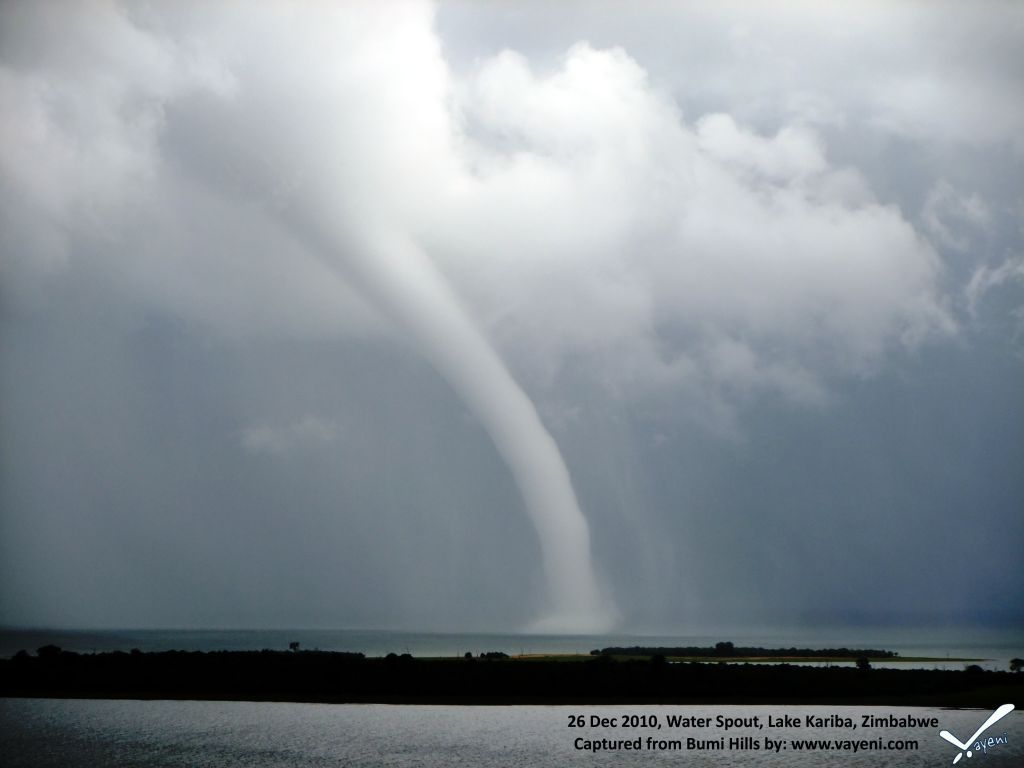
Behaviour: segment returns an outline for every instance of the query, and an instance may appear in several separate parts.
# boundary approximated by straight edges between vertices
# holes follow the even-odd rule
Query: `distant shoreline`
[[[98,653],[137,648],[144,652],[181,651],[257,651],[265,649],[286,650],[292,641],[299,641],[303,650],[361,652],[372,657],[393,653],[410,653],[416,657],[462,657],[465,652],[503,651],[519,656],[588,657],[592,650],[608,647],[714,647],[718,640],[733,640],[737,648],[750,646],[775,649],[882,648],[899,654],[890,660],[871,661],[872,667],[962,669],[973,662],[993,671],[1007,670],[1012,658],[1024,656],[1024,630],[997,629],[950,631],[927,631],[921,628],[869,632],[855,626],[843,631],[799,631],[784,628],[760,633],[716,633],[718,637],[703,635],[656,635],[612,634],[600,636],[572,636],[350,629],[314,630],[299,628],[268,630],[167,630],[113,629],[109,630],[0,628],[0,659],[9,658],[21,649],[31,650],[50,644],[81,653]],[[816,663],[842,663],[818,659]],[[910,662],[921,657],[927,661]]]
[[[671,664],[663,657],[619,660],[609,655],[568,660],[555,658],[516,658],[496,653],[490,658],[414,658],[408,654],[369,659],[358,653],[308,651],[124,652],[76,654],[51,647],[38,656],[23,655],[0,661],[0,697],[235,700],[345,703],[474,704],[825,704],[956,707],[992,707],[1022,698],[1024,675],[971,668],[964,670],[911,670],[840,666],[803,666],[786,663],[764,664],[688,662]]]

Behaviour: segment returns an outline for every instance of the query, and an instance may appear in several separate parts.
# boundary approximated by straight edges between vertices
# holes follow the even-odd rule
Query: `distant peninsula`
[[[731,661],[774,659],[796,661],[855,661],[859,659],[897,660],[900,654],[891,651],[874,649],[860,649],[836,648],[816,649],[791,647],[787,648],[737,647],[732,642],[722,641],[711,647],[684,646],[668,647],[631,646],[627,647],[608,647],[591,651],[591,656],[634,657],[647,657],[662,656],[673,659]],[[963,661],[975,661],[978,659],[963,659]]]

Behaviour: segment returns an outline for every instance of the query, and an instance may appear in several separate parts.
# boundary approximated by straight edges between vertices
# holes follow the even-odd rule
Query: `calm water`
[[[491,707],[346,705],[233,702],[0,699],[0,764],[8,767],[179,766],[229,767],[405,766],[654,766],[682,764],[697,766],[949,766],[959,750],[939,738],[936,731],[945,728],[964,740],[990,715],[988,711],[915,708],[698,706],[548,707],[537,706]],[[1024,713],[1014,711],[986,732],[1005,739],[985,754],[960,761],[960,768],[995,768],[1024,765]],[[712,723],[717,715],[765,719],[769,716],[839,715],[852,718],[859,727],[735,728],[727,732]],[[835,747],[796,751],[792,739],[814,739],[917,740],[917,746],[903,750],[869,747],[858,752]],[[650,737],[663,741],[680,740],[682,749],[656,744],[638,751],[585,752],[574,748],[575,739],[633,739]],[[611,718],[627,714],[657,717],[662,729],[567,727],[570,714]],[[940,727],[862,728],[861,714],[938,717]],[[667,715],[711,717],[710,727],[667,727]],[[711,740],[747,737],[763,745],[761,750],[740,749]],[[788,744],[785,750],[770,755],[763,748],[765,736]],[[687,748],[686,738],[700,739],[702,748]]]
[[[903,656],[924,656],[942,658],[979,658],[982,668],[1005,671],[1011,658],[1024,656],[1024,629],[904,629],[856,628],[769,630],[758,632],[723,632],[713,636],[563,635],[422,633],[374,630],[135,630],[90,631],[0,629],[0,657],[8,658],[21,649],[31,651],[50,643],[65,649],[84,653],[138,648],[143,651],[182,650],[234,650],[287,649],[290,642],[297,641],[306,649],[362,652],[369,656],[382,656],[391,652],[427,656],[460,656],[467,652],[503,651],[510,654],[533,653],[586,653],[598,647],[639,645],[654,646],[712,646],[720,640],[731,640],[737,645],[768,647],[852,647],[892,650]],[[915,666],[963,668],[964,662],[928,663]],[[887,666],[879,661],[873,666]],[[905,668],[914,664],[898,664]]]

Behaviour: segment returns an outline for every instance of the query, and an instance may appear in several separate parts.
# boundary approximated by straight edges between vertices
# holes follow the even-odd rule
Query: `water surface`
[[[101,766],[307,767],[312,766],[480,766],[657,766],[681,763],[694,766],[949,766],[958,750],[938,737],[937,728],[860,728],[862,714],[937,717],[942,727],[966,739],[989,715],[988,711],[910,708],[791,706],[646,706],[596,707],[528,706],[497,707],[344,705],[245,702],[0,699],[0,763],[9,768],[71,768]],[[747,737],[762,742],[766,736],[786,742],[796,739],[916,741],[918,746],[900,750],[871,748],[855,753],[847,749],[784,750],[778,753],[716,746],[714,740]],[[990,730],[992,735],[1006,733],[1006,741],[984,755],[960,762],[960,768],[998,768],[1024,765],[1024,713],[1014,712]],[[713,724],[716,716],[765,718],[785,714],[803,720],[805,714],[850,717],[859,728],[733,728],[727,732]],[[648,738],[679,740],[685,748],[590,752],[576,749],[575,740]],[[569,727],[569,716],[620,718],[625,714],[657,716],[662,728]],[[712,726],[703,728],[668,728],[667,715],[712,717]],[[687,737],[698,739],[708,748],[685,749]]]

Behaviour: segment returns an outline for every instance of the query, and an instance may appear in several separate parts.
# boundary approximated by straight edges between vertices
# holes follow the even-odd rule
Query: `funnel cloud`
[[[346,263],[348,276],[372,298],[374,304],[419,342],[417,347],[460,396],[484,426],[511,471],[539,540],[547,583],[547,602],[540,617],[529,624],[532,631],[580,633],[601,633],[612,627],[614,609],[600,593],[592,563],[588,525],[574,492],[567,467],[554,439],[544,426],[532,402],[516,382],[480,331],[476,328],[426,254],[409,239],[379,231],[345,252],[353,255]]]

